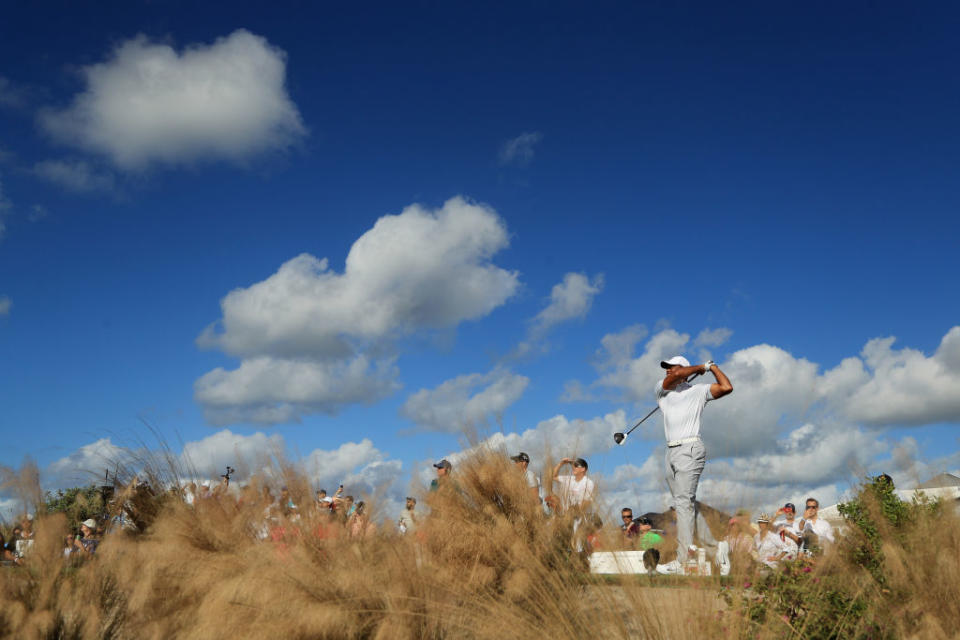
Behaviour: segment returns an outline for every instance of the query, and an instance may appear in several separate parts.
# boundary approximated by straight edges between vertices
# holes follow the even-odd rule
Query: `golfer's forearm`
[[[726,375],[722,372],[716,364],[710,370],[715,377],[718,383],[725,387],[732,389],[732,385]]]
[[[664,389],[673,389],[676,385],[685,380],[694,374],[703,373],[704,370],[702,365],[683,367],[677,366],[670,369],[662,385]]]

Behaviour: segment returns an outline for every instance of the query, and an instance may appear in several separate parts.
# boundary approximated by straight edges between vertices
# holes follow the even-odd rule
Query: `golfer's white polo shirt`
[[[663,415],[665,438],[668,443],[685,439],[699,437],[701,426],[701,417],[703,408],[707,402],[713,399],[709,384],[703,384],[691,385],[685,382],[681,382],[672,390],[664,390],[662,380],[657,382],[656,389],[657,402]]]

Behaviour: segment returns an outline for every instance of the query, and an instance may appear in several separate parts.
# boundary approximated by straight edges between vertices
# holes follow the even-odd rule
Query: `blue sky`
[[[772,505],[814,492],[831,502],[862,472],[892,471],[903,484],[960,466],[960,309],[954,278],[959,266],[956,9],[942,4],[719,8],[706,3],[662,6],[504,4],[468,7],[437,3],[349,6],[291,3],[231,7],[230,13],[186,3],[117,3],[97,14],[65,3],[7,7],[0,35],[0,465],[17,466],[26,454],[38,460],[47,486],[79,481],[148,435],[144,419],[178,450],[182,440],[202,473],[276,446],[302,462],[318,486],[346,480],[362,492],[381,484],[395,500],[429,472],[429,462],[462,449],[464,427],[512,450],[526,446],[536,460],[577,451],[589,458],[610,503],[647,511],[664,506],[659,423],[617,449],[609,435],[650,409],[658,359],[682,350],[692,361],[711,355],[729,373],[737,392],[707,410],[704,431],[711,457],[700,497],[724,504]]]

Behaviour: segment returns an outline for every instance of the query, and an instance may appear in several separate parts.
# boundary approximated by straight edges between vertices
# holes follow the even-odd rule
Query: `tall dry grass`
[[[728,580],[637,576],[614,580],[588,574],[584,558],[574,551],[572,517],[548,519],[529,497],[521,476],[503,456],[481,451],[459,465],[453,483],[423,497],[432,512],[414,535],[400,536],[391,528],[366,536],[350,537],[348,530],[308,507],[307,483],[288,469],[282,474],[301,510],[299,521],[282,515],[266,541],[257,537],[265,507],[255,486],[239,502],[223,494],[189,506],[178,500],[158,496],[155,517],[142,535],[108,534],[94,557],[75,565],[63,561],[61,541],[69,526],[61,516],[41,517],[37,523],[37,541],[25,567],[0,569],[0,636],[15,638],[203,638],[578,638],[865,637],[881,628],[881,637],[946,637],[960,626],[956,597],[960,567],[960,524],[951,512],[914,523],[915,534],[884,549],[889,581],[880,589],[868,573],[834,553],[794,582],[806,591],[802,615],[788,622],[778,615],[753,616],[761,594],[755,586],[767,578],[742,564]],[[846,618],[816,616],[817,588],[827,600],[840,580],[867,603]],[[614,546],[619,532],[605,531],[605,544]]]

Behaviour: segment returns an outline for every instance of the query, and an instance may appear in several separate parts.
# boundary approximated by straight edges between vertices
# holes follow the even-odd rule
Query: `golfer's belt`
[[[693,437],[683,438],[678,440],[668,441],[666,445],[669,448],[677,447],[683,444],[691,443],[700,441],[701,439],[698,435]]]

